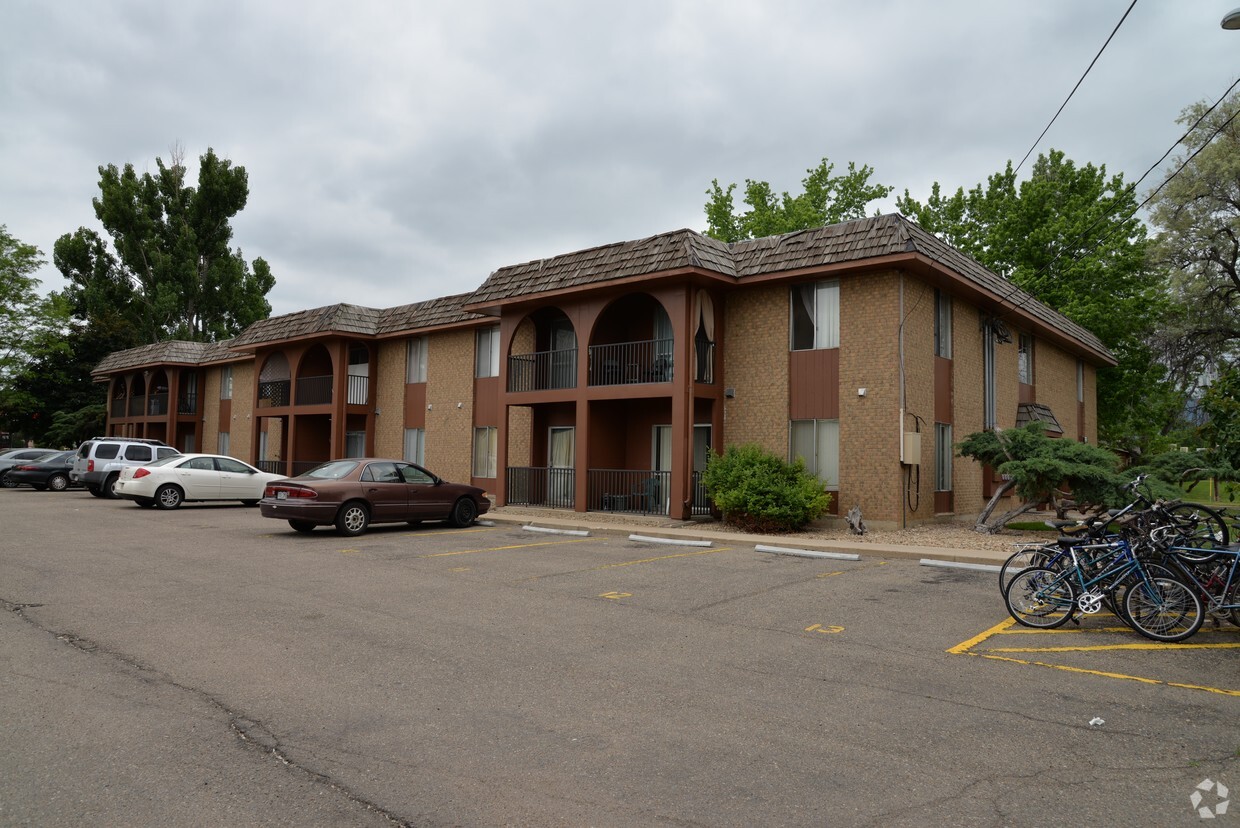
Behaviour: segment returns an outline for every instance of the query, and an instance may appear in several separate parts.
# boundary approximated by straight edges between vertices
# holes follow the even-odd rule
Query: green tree
[[[0,225],[0,382],[8,381],[30,360],[31,350],[50,343],[66,318],[64,305],[51,298],[42,297],[38,291],[41,281],[34,275],[44,263],[41,251],[35,246],[23,243],[8,232],[6,225]]]
[[[1216,463],[1228,465],[1234,469],[1240,469],[1240,366],[1232,364],[1226,367],[1215,381],[1208,386],[1203,395],[1200,404],[1206,420],[1200,430],[1209,448],[1211,457]]]
[[[1204,101],[1187,107],[1177,122],[1190,128],[1180,143],[1183,150],[1158,191],[1152,195],[1151,222],[1157,231],[1154,255],[1173,274],[1170,287],[1177,302],[1176,310],[1157,339],[1163,358],[1183,385],[1192,385],[1205,372],[1236,360],[1240,349],[1240,124],[1240,92],[1234,93],[1213,109]]]
[[[259,257],[249,266],[239,250],[231,249],[231,219],[247,204],[248,173],[210,150],[200,158],[197,188],[186,184],[187,171],[177,150],[168,164],[157,158],[157,173],[138,175],[132,165],[100,167],[100,196],[93,201],[95,213],[112,240],[116,257],[110,255],[98,236],[85,228],[60,238],[55,249],[56,264],[71,284],[68,293],[81,319],[118,309],[135,325],[140,343],[150,343],[170,338],[211,341],[232,336],[246,326],[269,315],[271,309],[265,297],[275,284],[268,265]]]
[[[1119,461],[1113,453],[1094,445],[1046,437],[1040,423],[1031,423],[1022,428],[975,432],[956,446],[959,454],[994,468],[1006,478],[977,518],[975,529],[980,532],[994,533],[1019,516],[1036,508],[1042,503],[1051,503],[1061,515],[1066,508],[1067,490],[1075,507],[1113,502],[1123,481],[1116,473]],[[1020,502],[997,517],[992,517],[1001,498],[1013,491],[1020,497]]]
[[[793,196],[786,192],[776,195],[768,182],[746,179],[743,202],[751,208],[741,215],[735,212],[733,193],[737,186],[733,183],[723,188],[715,178],[706,193],[709,197],[705,207],[708,224],[707,235],[726,242],[777,235],[864,217],[866,206],[872,201],[886,197],[893,190],[889,186],[868,183],[873,171],[868,165],[857,168],[854,162],[848,163],[848,173],[833,176],[834,166],[825,157],[817,167],[807,170],[801,194]]]
[[[1137,202],[1121,175],[1107,177],[1105,167],[1079,166],[1054,149],[1036,160],[1029,179],[1018,183],[1011,163],[983,184],[945,197],[937,182],[924,205],[906,191],[896,206],[920,225],[1096,334],[1116,355],[1120,366],[1099,371],[1099,431],[1106,443],[1127,449],[1143,450],[1181,414],[1184,400],[1165,379],[1165,373],[1148,341],[1168,310],[1163,273],[1149,263],[1149,243],[1144,226],[1136,216]]]

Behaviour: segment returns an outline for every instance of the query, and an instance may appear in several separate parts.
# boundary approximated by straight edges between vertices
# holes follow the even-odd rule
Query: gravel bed
[[[853,535],[844,523],[838,526],[813,526],[803,532],[777,536],[754,535],[755,540],[777,538],[783,543],[798,538],[868,543],[923,546],[994,551],[1010,551],[1016,543],[1040,541],[1054,536],[1054,532],[1004,531],[994,535],[987,535],[973,531],[971,523],[930,523],[902,529],[871,529],[863,536]],[[712,520],[678,521],[659,516],[648,516],[602,512],[577,513],[569,510],[500,507],[491,510],[488,515],[537,523],[541,520],[581,521],[590,523],[628,525],[637,528],[677,528],[696,527],[720,531],[737,531],[734,527]],[[1037,520],[1033,515],[1025,520]]]

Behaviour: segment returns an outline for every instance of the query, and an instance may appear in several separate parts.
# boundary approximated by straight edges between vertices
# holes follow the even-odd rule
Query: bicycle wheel
[[[1037,566],[1044,566],[1058,554],[1058,546],[1054,544],[1048,545],[1028,546],[1020,548],[1007,558],[1001,567],[999,575],[999,583],[1000,593],[1004,595],[1012,578],[1019,572],[1025,569]]]
[[[1025,626],[1046,629],[1056,628],[1064,624],[1072,617],[1076,607],[1074,589],[1067,575],[1045,567],[1032,567],[1017,573],[1009,583],[1004,596],[1008,611],[1017,622]]]
[[[1163,642],[1179,642],[1191,637],[1202,625],[1204,618],[1202,603],[1193,590],[1178,580],[1165,577],[1152,577],[1150,581],[1135,585],[1126,592],[1125,607],[1128,621],[1138,633],[1153,640]]]
[[[1175,546],[1180,547],[1190,547],[1192,551],[1179,549],[1178,553],[1184,560],[1194,563],[1210,561],[1217,555],[1209,550],[1227,549],[1230,539],[1228,525],[1222,514],[1208,507],[1193,503],[1180,503],[1170,507],[1166,511],[1176,530]]]
[[[1136,628],[1126,612],[1125,604],[1128,592],[1133,587],[1144,583],[1140,573],[1134,570],[1126,577],[1114,585],[1108,593],[1107,602],[1109,607],[1118,618],[1130,627]],[[1182,577],[1170,569],[1158,564],[1144,564],[1143,568],[1149,578],[1167,578],[1182,582]]]

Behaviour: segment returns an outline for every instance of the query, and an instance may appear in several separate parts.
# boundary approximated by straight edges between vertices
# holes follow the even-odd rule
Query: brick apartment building
[[[160,438],[179,448],[229,454],[290,475],[332,458],[368,455],[404,457],[449,478],[486,487],[498,503],[664,514],[679,518],[710,510],[698,479],[711,449],[753,441],[782,456],[802,457],[843,509],[858,503],[870,524],[898,525],[978,514],[995,483],[992,472],[953,455],[952,442],[985,427],[1011,427],[1035,418],[1063,438],[1096,441],[1095,371],[1116,361],[1096,337],[899,215],[886,215],[774,237],[727,244],[684,230],[500,268],[475,291],[383,310],[343,304],[261,320],[230,341],[208,344],[171,341],[111,354],[94,372],[109,387],[108,434]]]

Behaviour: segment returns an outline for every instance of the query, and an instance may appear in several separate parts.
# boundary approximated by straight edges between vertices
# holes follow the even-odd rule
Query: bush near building
[[[723,514],[725,522],[747,531],[766,533],[797,531],[825,513],[830,504],[831,495],[823,490],[821,481],[807,472],[801,459],[789,463],[753,444],[729,446],[723,454],[712,456],[705,471],[703,481],[714,502]]]

